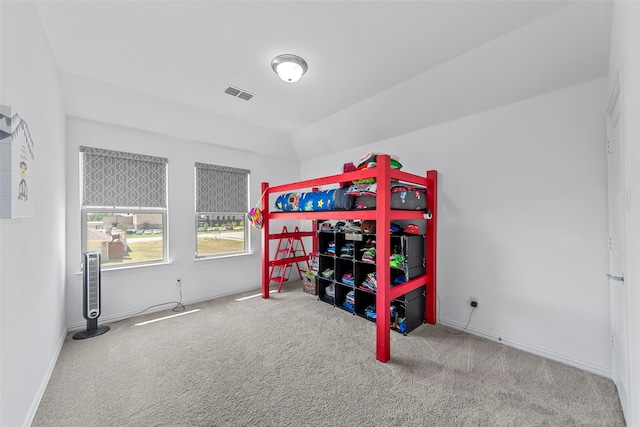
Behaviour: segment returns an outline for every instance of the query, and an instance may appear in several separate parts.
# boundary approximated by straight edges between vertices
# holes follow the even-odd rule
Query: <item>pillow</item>
[[[353,184],[347,189],[346,194],[350,196],[376,196],[377,185],[375,182],[368,184],[364,183],[362,184]]]

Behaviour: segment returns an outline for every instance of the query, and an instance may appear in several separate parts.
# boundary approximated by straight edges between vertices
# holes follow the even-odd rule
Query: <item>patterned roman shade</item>
[[[81,146],[83,190],[82,202],[84,206],[148,208],[166,208],[166,180],[168,159],[164,158],[109,150]]]
[[[248,208],[248,182],[249,170],[201,163],[195,163],[196,183],[196,212],[216,212],[239,213],[247,212]]]

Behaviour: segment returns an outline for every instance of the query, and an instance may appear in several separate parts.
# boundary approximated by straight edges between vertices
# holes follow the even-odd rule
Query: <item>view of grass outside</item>
[[[131,213],[108,211],[110,212],[86,212],[86,241],[83,250],[100,252],[102,256],[102,266],[109,267],[154,262],[161,262],[165,259],[164,248],[164,239],[163,214],[149,212]],[[247,252],[247,245],[245,231],[245,213],[230,214],[210,213],[199,217],[196,233],[197,239],[197,257],[206,257]]]
[[[245,247],[244,240],[236,240],[217,238],[206,236],[200,237],[199,235],[197,247],[197,252],[199,256],[208,255],[217,255],[227,253],[240,252],[244,251]]]
[[[111,265],[152,262],[162,260],[163,243],[160,235],[156,234],[152,239],[143,235],[131,235],[126,237],[128,251],[126,251],[122,259],[103,260],[102,265]],[[197,250],[198,256],[218,255],[228,253],[236,253],[245,251],[245,243],[243,238],[239,239],[235,237],[240,233],[244,235],[244,229],[234,230],[215,232],[199,232]]]
[[[163,257],[163,244],[162,239],[139,241],[135,240],[144,240],[131,236],[127,238],[127,242],[128,250],[122,259],[113,259],[102,261],[102,265],[111,265],[137,263],[141,263],[158,261],[162,261]]]
[[[196,257],[205,257],[221,255],[231,253],[241,253],[247,251],[247,245],[245,239],[245,234],[246,214],[241,212],[235,213],[207,212],[199,212],[197,215],[196,232],[197,230]]]
[[[101,252],[102,258],[102,265],[108,267],[141,263],[160,262],[164,260],[164,238],[163,227],[164,217],[163,213],[147,212],[137,212],[133,214],[124,212],[111,211],[107,212],[86,212],[86,241],[84,250]]]

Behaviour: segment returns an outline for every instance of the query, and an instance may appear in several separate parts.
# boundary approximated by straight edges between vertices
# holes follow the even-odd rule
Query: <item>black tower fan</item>
[[[107,325],[98,327],[98,319],[101,309],[101,293],[100,289],[101,275],[101,254],[98,252],[84,252],[83,287],[83,315],[87,322],[87,330],[78,332],[73,335],[73,339],[85,339],[100,335],[106,332],[110,329]]]

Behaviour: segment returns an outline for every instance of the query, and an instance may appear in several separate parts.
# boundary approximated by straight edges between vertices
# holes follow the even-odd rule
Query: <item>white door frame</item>
[[[609,278],[611,313],[611,340],[612,376],[617,388],[623,410],[628,422],[630,409],[629,404],[631,361],[629,347],[630,334],[629,329],[629,304],[630,298],[628,286],[624,280],[624,274],[627,269],[628,260],[627,222],[630,208],[629,203],[628,170],[624,133],[623,94],[621,82],[621,70],[619,70],[609,99],[606,117],[607,123],[607,159],[608,181],[609,239]]]

